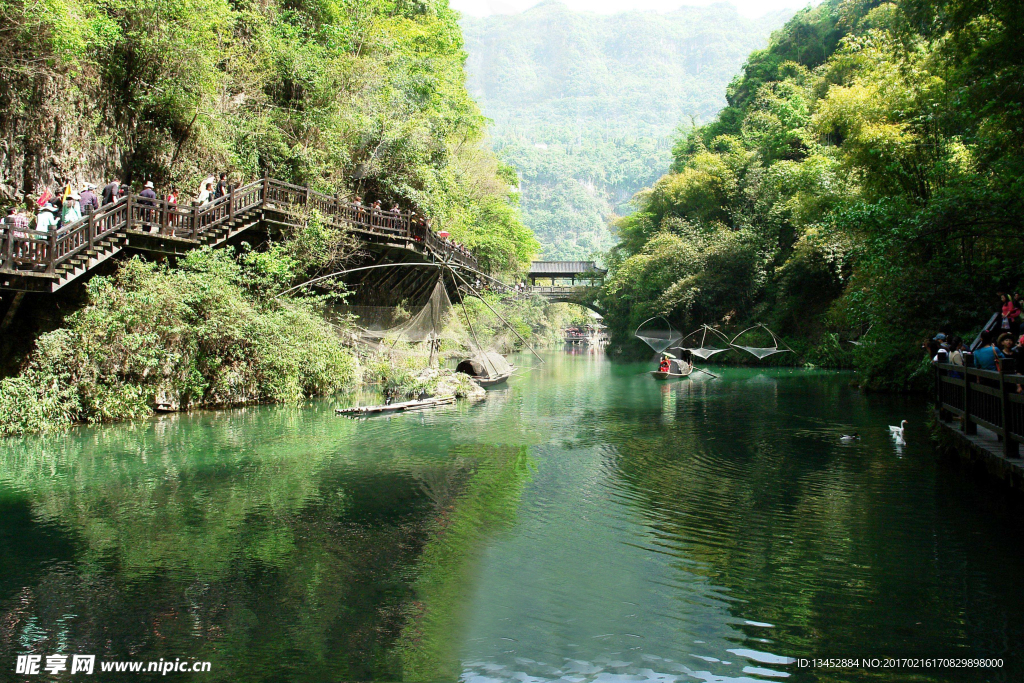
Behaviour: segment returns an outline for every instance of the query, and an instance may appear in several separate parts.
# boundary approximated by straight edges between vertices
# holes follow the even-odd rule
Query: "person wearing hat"
[[[1021,350],[1016,345],[1015,339],[1010,333],[1004,332],[997,337],[996,352],[996,366],[999,371],[1011,374],[1016,372],[1016,367],[1018,359],[1021,355]],[[1019,385],[1016,392],[1021,393],[1021,388]]]
[[[61,214],[61,225],[69,225],[81,219],[82,215],[79,205],[80,195],[76,193],[71,192],[64,201],[63,208]]]
[[[1013,357],[1013,350],[1015,343],[1013,336],[1009,333],[1001,333],[997,339],[997,355],[1002,358],[1009,358]]]
[[[96,211],[99,207],[99,201],[95,192],[96,186],[90,183],[86,183],[80,195],[79,204],[82,215],[86,216]]]
[[[153,181],[147,181],[139,195],[140,198],[138,203],[143,206],[154,207],[156,203],[157,196],[155,192]],[[153,209],[145,209],[142,213],[143,220],[148,223],[152,220]]]
[[[949,363],[949,348],[946,342],[947,336],[943,333],[939,333],[932,339],[932,343],[937,347],[932,358],[933,362],[945,363]]]
[[[39,232],[47,232],[58,227],[58,215],[60,210],[54,203],[47,202],[40,210],[36,217],[36,221],[35,230]]]

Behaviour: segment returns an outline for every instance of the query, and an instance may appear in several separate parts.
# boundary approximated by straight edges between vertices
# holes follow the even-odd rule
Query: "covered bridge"
[[[536,285],[538,280],[550,281],[549,285],[564,284],[568,280],[574,287],[578,281],[590,285],[599,285],[602,281],[608,270],[599,268],[594,261],[533,261],[528,276],[531,285]]]

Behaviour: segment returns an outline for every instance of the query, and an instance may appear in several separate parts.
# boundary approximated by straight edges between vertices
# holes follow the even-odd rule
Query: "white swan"
[[[899,427],[893,426],[889,426],[891,436],[899,441],[903,441],[904,435],[904,430],[907,420],[903,420]]]

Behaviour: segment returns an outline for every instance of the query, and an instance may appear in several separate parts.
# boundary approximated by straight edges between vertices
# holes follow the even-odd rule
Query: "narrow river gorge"
[[[548,351],[545,359],[481,402],[386,418],[354,420],[333,415],[346,398],[293,408],[273,407],[178,415],[144,422],[5,440],[0,461],[0,663],[26,652],[97,655],[97,660],[209,660],[211,672],[167,679],[239,682],[376,680],[567,681],[1019,681],[1024,675],[1019,653],[1024,638],[1020,506],[1013,498],[936,457],[929,439],[922,397],[864,395],[849,387],[851,375],[808,370],[713,368],[718,380],[699,374],[675,383],[655,383],[646,364],[612,364],[599,353]],[[799,658],[909,657],[1003,658],[1002,669],[803,669]],[[907,446],[894,446],[886,426],[908,419]],[[127,680],[126,674],[102,673],[98,667],[93,680]],[[862,439],[844,444],[839,436],[854,432]]]

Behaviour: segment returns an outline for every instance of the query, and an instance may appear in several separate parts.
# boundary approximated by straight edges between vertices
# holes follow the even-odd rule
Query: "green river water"
[[[1019,501],[998,486],[937,458],[929,442],[922,397],[865,396],[849,388],[850,375],[791,369],[713,368],[718,375],[659,384],[646,374],[651,365],[611,364],[598,353],[553,353],[482,402],[387,418],[353,420],[332,414],[343,398],[297,408],[267,407],[186,415],[0,442],[0,680],[359,681],[701,681],[1024,681],[1024,549]],[[98,661],[198,659],[212,663],[209,673],[158,676],[122,673],[16,675],[16,657],[31,654],[95,654]],[[1002,658],[1000,669],[869,668],[866,659],[890,657]],[[845,669],[803,667],[800,658],[859,658],[861,665]],[[908,446],[894,446],[886,426],[908,418]],[[846,445],[838,437],[857,430],[863,439]]]

